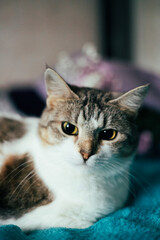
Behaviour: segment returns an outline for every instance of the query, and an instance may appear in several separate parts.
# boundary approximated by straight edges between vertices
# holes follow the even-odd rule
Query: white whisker
[[[18,185],[12,193],[10,197],[11,200],[12,197],[18,189],[20,186],[21,188],[22,183],[33,173],[34,173],[34,170],[33,170],[28,174],[27,175]]]
[[[27,182],[23,182],[23,184],[21,185],[19,190],[15,197],[15,200],[17,198],[22,189],[26,183]],[[36,173],[32,174],[29,178],[25,179],[26,180],[28,181],[29,180],[38,174]],[[23,195],[24,196],[27,191],[27,190],[26,190]],[[30,187],[33,183],[27,188],[28,190]],[[34,184],[37,180],[37,178],[35,182],[34,180]]]
[[[33,162],[30,160],[26,162],[21,164],[10,172],[0,183],[1,184],[10,176],[15,172],[16,172],[16,174],[13,176],[11,178],[7,183],[9,183],[21,172],[31,164]],[[25,165],[27,165],[19,171],[17,172],[16,171],[23,166]]]
[[[35,179],[29,186],[24,193],[23,196],[27,193],[25,192],[29,192],[28,191],[31,187],[32,186],[37,182],[37,179]],[[29,178],[30,179],[38,174],[36,174],[36,173]]]

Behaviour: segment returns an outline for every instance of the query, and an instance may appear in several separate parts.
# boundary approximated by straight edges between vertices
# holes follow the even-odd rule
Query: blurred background
[[[46,63],[62,75],[69,83],[73,83],[79,85],[102,88],[107,90],[120,91],[126,91],[134,87],[147,83],[151,83],[151,89],[139,118],[139,123],[141,135],[139,149],[140,154],[152,152],[152,155],[159,156],[160,148],[160,66],[160,0],[125,0],[121,1],[113,0],[16,0],[7,0],[0,3],[0,110],[20,113],[25,115],[40,116],[45,104],[45,90],[43,82],[43,74]]]
[[[67,51],[71,54],[79,50],[87,42],[92,42],[95,46],[100,54],[107,59],[128,61],[159,74],[160,70],[159,64],[160,60],[160,50],[159,46],[160,40],[160,1],[156,0],[123,0],[123,2],[114,0],[33,0],[9,0],[0,2],[0,86],[5,86],[11,83],[34,81],[43,73],[45,62],[52,66],[57,60],[59,52],[63,51]]]

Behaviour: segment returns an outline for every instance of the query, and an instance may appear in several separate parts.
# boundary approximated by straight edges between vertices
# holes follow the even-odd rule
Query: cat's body
[[[147,91],[147,86],[141,87],[115,99],[112,94],[106,94],[99,90],[87,89],[82,89],[74,87],[70,89],[57,74],[48,68],[45,75],[46,77],[48,97],[47,102],[47,107],[40,119],[9,116],[0,116],[0,224],[15,224],[26,230],[39,229],[51,227],[61,227],[84,228],[89,226],[101,218],[123,206],[127,198],[129,190],[129,169],[136,151],[137,141],[137,134],[133,119]]]

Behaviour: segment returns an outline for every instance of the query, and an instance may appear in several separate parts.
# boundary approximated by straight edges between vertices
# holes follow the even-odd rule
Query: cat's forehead
[[[97,108],[97,111],[93,111],[92,114],[88,114],[84,111],[87,109],[83,108],[85,109],[81,109],[77,119],[77,124],[83,126],[89,127],[91,129],[103,128],[105,125],[105,120],[103,112],[99,112]]]
[[[105,115],[104,113],[106,108],[106,103],[109,98],[106,96],[104,96],[104,94],[102,91],[93,89],[80,89],[80,90],[77,95],[79,95],[79,100],[72,101],[66,102],[67,106],[68,104],[67,109],[70,109],[70,112],[73,117],[75,117],[77,123],[82,124],[86,123],[87,122],[91,122],[89,123],[96,126],[94,127],[102,126],[104,125],[104,121]]]
[[[112,94],[110,93],[106,94],[101,91],[97,90],[96,91],[91,89],[91,90],[82,89],[79,93],[79,95],[80,99],[72,102],[73,101],[65,103],[67,104],[66,109],[70,109],[69,113],[70,115],[70,119],[74,121],[76,124],[84,126],[89,124],[90,128],[102,128],[106,127],[106,124],[111,125],[116,123],[116,124],[124,118],[124,115],[118,107],[113,105],[107,104],[109,100],[113,98]]]
[[[114,128],[118,130],[121,130],[125,128],[127,129],[129,123],[125,113],[121,111],[121,109],[117,106],[108,105],[106,102],[103,107],[95,103],[89,103],[86,105],[82,107],[79,112],[77,110],[77,115],[76,119],[77,119],[76,123],[79,125],[83,126],[87,126],[88,125],[90,129],[105,128]]]

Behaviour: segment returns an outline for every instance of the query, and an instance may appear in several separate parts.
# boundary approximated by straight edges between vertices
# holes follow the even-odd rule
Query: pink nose
[[[84,160],[85,161],[89,160],[88,159],[91,155],[87,153],[80,151],[82,152],[80,152]]]

